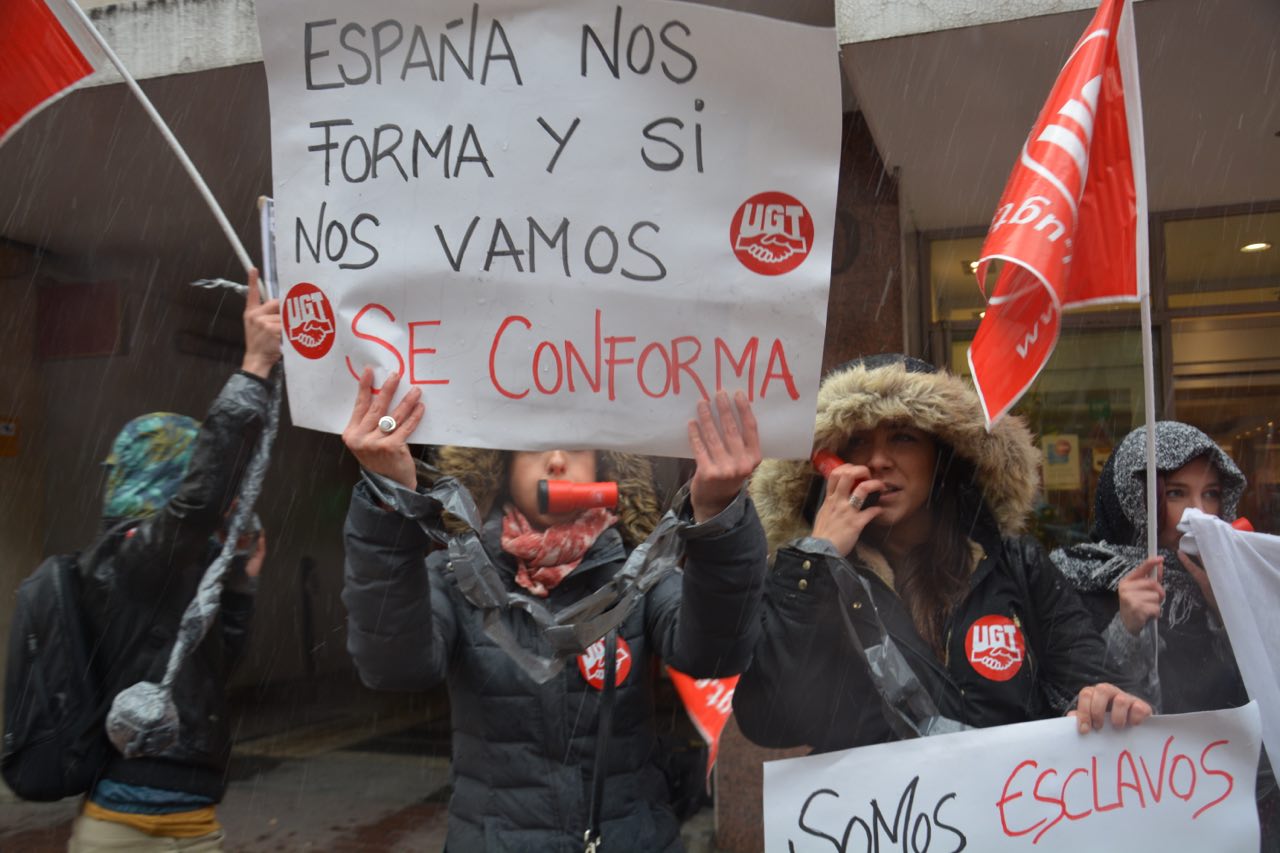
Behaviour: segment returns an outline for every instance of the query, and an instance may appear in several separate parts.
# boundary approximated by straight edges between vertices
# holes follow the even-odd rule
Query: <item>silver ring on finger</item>
[[[863,508],[864,498],[854,492],[849,499],[849,504],[855,511],[859,511]]]
[[[391,415],[384,415],[379,420],[377,424],[378,429],[385,434],[389,434],[395,431],[398,425],[396,420]]]

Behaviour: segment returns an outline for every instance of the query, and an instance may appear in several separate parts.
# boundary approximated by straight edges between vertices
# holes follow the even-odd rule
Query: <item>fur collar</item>
[[[813,447],[839,452],[851,433],[886,421],[905,422],[932,434],[972,464],[985,501],[1003,536],[1021,532],[1039,489],[1040,455],[1022,418],[1006,417],[988,434],[978,398],[968,382],[944,371],[928,372],[910,371],[900,360],[880,367],[857,362],[834,370],[822,383],[818,397]],[[803,517],[803,506],[815,474],[809,461],[771,459],[763,462],[752,479],[751,494],[767,533],[771,553],[792,539],[809,534],[810,524]]]

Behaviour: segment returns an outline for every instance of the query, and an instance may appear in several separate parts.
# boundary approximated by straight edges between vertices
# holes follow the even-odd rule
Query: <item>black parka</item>
[[[447,846],[450,851],[581,851],[587,822],[590,772],[596,751],[601,691],[589,684],[574,661],[545,683],[537,683],[485,633],[482,615],[461,593],[443,550],[422,559],[429,540],[417,523],[373,504],[367,484],[356,486],[346,524],[346,574],[343,599],[348,611],[348,648],[365,683],[375,689],[418,690],[448,681],[452,718],[452,785]],[[686,552],[684,571],[667,575],[641,599],[618,633],[629,654],[629,673],[617,689],[600,826],[606,850],[639,851],[680,850],[678,827],[659,760],[652,685],[658,657],[694,678],[733,675],[745,666],[759,628],[758,606],[765,567],[765,537],[745,493],[716,519],[683,529]],[[553,589],[544,604],[555,612],[595,590],[621,568],[629,550],[615,528],[604,532],[572,573]],[[544,657],[552,651],[526,612],[513,608],[500,614],[521,646]],[[513,593],[515,565],[498,545],[502,512],[492,511],[481,537],[490,558]]]
[[[154,516],[132,522],[127,519],[104,519],[108,533],[80,557],[83,611],[96,647],[95,664],[110,697],[141,680],[161,680],[184,612],[216,552],[211,542],[238,490],[240,479],[268,415],[269,385],[256,376],[237,371],[214,400],[196,438],[192,456],[177,494]],[[124,783],[195,794],[218,802],[224,793],[232,740],[226,705],[226,681],[243,650],[253,606],[252,584],[244,577],[242,559],[230,569],[217,620],[177,674],[172,692],[180,723],[177,741],[160,756],[129,759],[116,755],[103,776]]]
[[[976,396],[966,382],[911,359],[879,357],[839,368],[825,379],[819,394],[814,447],[839,452],[853,432],[884,423],[906,423],[928,432],[976,472],[967,497],[974,519],[968,588],[947,619],[942,660],[918,634],[907,608],[894,590],[893,568],[870,546],[861,542],[846,559],[828,541],[808,536],[812,525],[806,506],[814,501],[817,476],[807,462],[765,460],[751,484],[775,557],[766,588],[763,632],[750,668],[743,675],[734,697],[734,713],[744,733],[759,744],[777,747],[808,745],[824,752],[890,740],[896,735],[866,659],[849,636],[846,615],[865,650],[887,634],[910,670],[892,681],[921,686],[942,716],[969,726],[988,726],[1062,715],[1083,686],[1115,679],[1103,665],[1104,647],[1079,599],[1034,540],[1019,535],[1038,487],[1038,455],[1021,420],[1008,417],[988,433]],[[837,584],[842,572],[851,582]]]
[[[734,696],[734,713],[744,733],[760,745],[778,747],[809,745],[818,753],[892,740],[894,736],[863,659],[848,644],[841,609],[846,607],[864,648],[875,644],[882,625],[944,717],[978,728],[1063,715],[1082,687],[1114,678],[1102,665],[1104,647],[1079,601],[1033,539],[1017,537],[994,540],[991,553],[983,553],[972,575],[968,593],[952,613],[945,630],[946,654],[941,662],[916,631],[906,607],[890,586],[863,560],[789,546],[779,550],[766,585],[765,631],[750,669],[744,675]],[[983,627],[974,628],[979,621],[997,628],[987,636],[1007,640],[992,647],[1007,659],[979,655],[980,665],[971,662],[970,650]],[[845,598],[837,588],[834,573],[852,568],[867,579],[871,594],[868,599],[861,585],[851,585],[855,595]],[[1008,643],[1010,625],[1019,638]],[[992,678],[1011,672],[1007,680]]]

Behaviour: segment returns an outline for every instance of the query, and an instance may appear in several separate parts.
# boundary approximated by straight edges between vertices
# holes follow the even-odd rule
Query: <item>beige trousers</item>
[[[68,853],[118,853],[122,851],[189,851],[193,853],[220,853],[223,849],[224,833],[219,831],[195,838],[173,838],[153,836],[122,824],[89,817],[82,814],[76,817],[68,845]]]

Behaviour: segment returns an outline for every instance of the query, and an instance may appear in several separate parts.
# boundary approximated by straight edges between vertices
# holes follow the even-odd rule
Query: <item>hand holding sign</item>
[[[281,358],[281,342],[282,326],[279,300],[273,299],[263,304],[259,287],[258,270],[250,269],[247,299],[243,317],[245,337],[245,353],[241,369],[267,379],[271,369]]]
[[[690,496],[695,522],[703,522],[721,513],[734,499],[762,459],[757,423],[746,396],[741,392],[736,392],[732,407],[727,393],[721,390],[716,396],[719,424],[712,418],[709,402],[702,400],[697,404],[697,419],[687,422],[690,446],[697,467],[690,485]]]
[[[1102,730],[1109,713],[1113,727],[1118,729],[1138,725],[1152,715],[1152,708],[1148,703],[1108,683],[1102,683],[1083,688],[1078,696],[1076,709],[1069,711],[1066,716],[1075,717],[1081,734]]]
[[[1119,614],[1127,631],[1136,636],[1149,621],[1159,618],[1165,596],[1163,584],[1163,557],[1155,556],[1145,560],[1123,577],[1118,585]]]
[[[420,402],[421,388],[412,388],[399,403],[389,417],[387,411],[400,380],[398,373],[390,375],[376,394],[373,390],[373,370],[367,367],[361,375],[356,399],[348,425],[342,434],[344,443],[366,470],[385,476],[409,488],[416,487],[416,467],[406,442],[425,414],[425,405]]]

